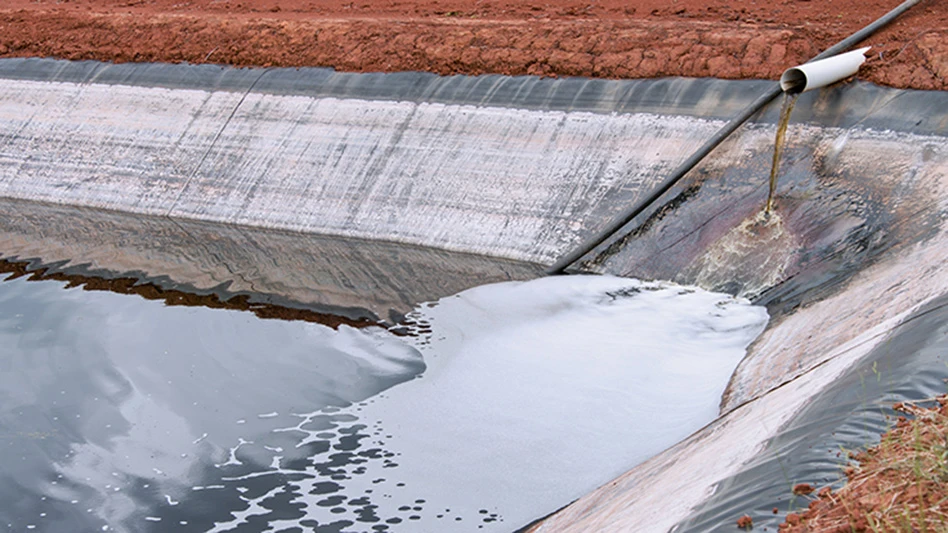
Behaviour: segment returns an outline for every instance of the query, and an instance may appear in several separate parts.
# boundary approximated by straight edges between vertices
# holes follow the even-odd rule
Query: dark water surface
[[[90,292],[53,280],[33,282],[20,278],[0,283],[0,441],[3,460],[0,470],[0,529],[11,531],[78,532],[119,528],[134,531],[207,531],[258,492],[274,491],[273,513],[294,516],[292,505],[279,510],[283,481],[279,475],[245,479],[242,483],[224,483],[224,479],[263,469],[277,454],[284,465],[309,459],[327,470],[326,492],[332,492],[332,469],[353,464],[354,458],[344,453],[381,429],[352,424],[356,417],[333,413],[333,408],[356,403],[420,374],[426,368],[420,353],[379,327],[356,329],[343,325],[337,329],[301,321],[261,320],[250,313],[200,307],[168,307],[161,302],[107,292]],[[301,447],[297,435],[274,433],[272,429],[300,424],[294,413],[317,411],[326,413],[308,420],[309,429],[319,429],[318,437]],[[377,450],[365,460],[385,460]]]

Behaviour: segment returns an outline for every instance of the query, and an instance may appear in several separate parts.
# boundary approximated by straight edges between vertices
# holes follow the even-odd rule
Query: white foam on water
[[[484,286],[420,307],[409,317],[424,334],[413,340],[426,357],[427,369],[420,378],[396,386],[373,399],[342,411],[359,418],[347,433],[365,436],[356,449],[337,440],[332,449],[354,454],[331,470],[338,491],[313,490],[328,481],[326,466],[305,469],[312,476],[288,482],[308,520],[346,525],[344,531],[368,530],[372,524],[390,524],[394,531],[509,531],[551,512],[682,439],[716,418],[721,394],[748,344],[761,332],[768,318],[765,310],[729,296],[668,283],[599,276],[573,276]],[[302,433],[301,444],[326,439],[325,428],[306,428],[326,411],[300,415],[302,423],[283,430]],[[228,531],[249,515],[244,512],[216,525],[215,531]],[[277,529],[299,523],[297,518],[269,523]],[[257,512],[266,495],[245,500]],[[378,460],[359,459],[359,451],[376,453]],[[272,474],[290,474],[276,466]]]

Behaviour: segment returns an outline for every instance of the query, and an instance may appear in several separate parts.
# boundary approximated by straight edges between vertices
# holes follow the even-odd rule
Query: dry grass
[[[865,532],[948,533],[948,395],[928,401],[896,404],[894,408],[910,417],[900,416],[895,426],[886,433],[878,445],[853,456],[857,463],[845,469],[848,484],[834,494],[828,486],[821,490],[804,514],[789,514],[780,531],[789,532]]]

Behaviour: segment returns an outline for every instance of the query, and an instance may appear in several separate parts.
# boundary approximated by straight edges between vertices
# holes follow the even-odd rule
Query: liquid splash
[[[709,246],[704,254],[683,272],[683,278],[691,280],[698,285],[752,299],[782,278],[798,247],[792,232],[786,230],[783,218],[777,213],[769,213],[764,209],[745,219]]]

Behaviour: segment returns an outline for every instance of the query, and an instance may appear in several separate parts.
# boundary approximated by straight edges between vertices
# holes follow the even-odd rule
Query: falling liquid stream
[[[798,96],[798,94],[785,93],[779,120],[776,136],[772,165],[769,184],[769,192],[765,210],[767,214],[771,213],[773,209],[773,201],[776,190],[780,159],[786,135],[789,119]]]
[[[708,287],[750,298],[756,297],[765,289],[777,283],[783,276],[797,246],[792,235],[785,230],[783,221],[779,214],[773,212],[780,160],[790,116],[799,94],[785,93],[777,129],[769,186],[769,193],[764,210],[746,218],[739,224],[706,248],[704,253],[694,261],[684,272],[700,286]]]

